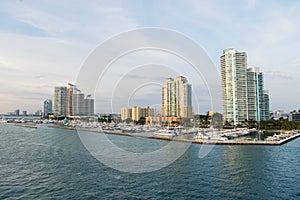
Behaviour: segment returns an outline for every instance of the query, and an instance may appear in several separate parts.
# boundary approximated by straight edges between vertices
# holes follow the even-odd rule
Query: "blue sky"
[[[191,38],[204,49],[219,71],[219,58],[223,50],[230,47],[245,51],[248,55],[248,66],[260,67],[265,75],[265,89],[270,90],[271,104],[271,109],[283,109],[288,110],[299,109],[300,96],[295,89],[299,86],[300,64],[299,52],[300,48],[300,1],[247,0],[225,1],[130,1],[59,1],[1,0],[0,5],[0,108],[0,112],[3,113],[17,109],[33,111],[42,108],[43,99],[53,98],[53,87],[57,85],[65,85],[69,82],[75,82],[83,62],[98,45],[116,34],[137,28],[152,27],[171,29],[179,32]],[[147,91],[136,92],[135,101],[128,104],[155,105],[160,103],[160,92],[158,87],[149,87]],[[101,92],[96,94],[96,112],[110,112],[103,103],[111,97]],[[198,103],[196,112],[206,112],[209,108],[207,98],[202,98]],[[129,65],[128,59],[136,60],[144,56],[138,54],[130,56],[118,65]],[[165,56],[164,58],[169,61],[169,65],[176,65],[175,58]],[[118,100],[115,110],[127,105]],[[132,74],[127,78],[134,82],[138,78]],[[157,83],[164,83],[163,76],[160,80],[154,76],[153,77]],[[208,94],[204,91],[203,96]],[[151,53],[153,57],[158,56]]]

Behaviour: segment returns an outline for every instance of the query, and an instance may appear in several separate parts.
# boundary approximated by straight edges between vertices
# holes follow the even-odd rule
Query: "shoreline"
[[[202,141],[197,140],[185,139],[174,138],[164,137],[154,136],[138,135],[126,133],[111,132],[95,130],[88,129],[82,128],[69,127],[55,126],[46,126],[49,128],[54,128],[70,130],[77,130],[81,131],[99,133],[122,136],[150,139],[165,140],[170,141],[183,142],[197,144],[214,145],[212,144],[219,145],[266,145],[277,146],[282,145],[291,141],[299,137],[300,137],[300,133],[291,136],[279,141],[236,141],[232,140],[226,141],[206,140],[200,140]]]

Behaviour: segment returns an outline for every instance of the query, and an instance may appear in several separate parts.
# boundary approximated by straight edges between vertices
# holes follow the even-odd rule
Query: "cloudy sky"
[[[248,66],[260,67],[265,75],[265,89],[269,90],[271,101],[271,109],[279,109],[290,110],[299,109],[300,95],[297,91],[300,81],[299,77],[300,73],[300,2],[295,0],[279,1],[268,0],[202,1],[195,0],[179,1],[168,0],[164,1],[92,1],[60,1],[0,0],[0,113],[5,113],[16,109],[27,110],[33,112],[42,108],[44,99],[53,99],[53,88],[57,85],[67,85],[68,82],[75,83],[82,67],[89,55],[103,42],[123,32],[148,27],[162,28],[176,31],[190,38],[203,48],[212,61],[216,70],[220,71],[219,58],[223,50],[232,47],[242,51],[246,51],[248,56]],[[96,112],[118,112],[121,107],[135,105],[157,105],[161,103],[161,93],[160,88],[167,76],[185,75],[191,81],[195,92],[194,105],[196,112],[203,113],[210,109],[209,90],[203,82],[197,83],[193,82],[193,73],[189,71],[185,63],[175,56],[155,51],[145,51],[134,53],[118,60],[114,65],[115,69],[106,74],[104,78],[99,81],[94,92],[90,92],[96,99]],[[216,105],[215,109],[219,111],[221,105]],[[138,80],[147,80],[142,83]],[[121,67],[128,69],[122,71]],[[135,83],[135,88],[130,86]],[[109,108],[108,104],[114,106]]]

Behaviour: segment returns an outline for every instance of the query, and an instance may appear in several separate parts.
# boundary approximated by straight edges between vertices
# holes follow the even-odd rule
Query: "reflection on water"
[[[259,194],[265,197],[265,191],[267,191],[269,187],[272,187],[273,182],[269,173],[271,172],[270,165],[270,158],[268,150],[268,147],[256,146],[224,146],[224,150],[223,154],[224,162],[223,166],[222,173],[219,174],[222,180],[224,180],[226,184],[230,184],[231,186],[236,188],[236,190],[241,198],[245,198],[255,194]]]

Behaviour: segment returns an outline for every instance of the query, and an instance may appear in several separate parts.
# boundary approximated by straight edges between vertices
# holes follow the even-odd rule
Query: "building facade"
[[[251,120],[259,121],[264,120],[269,120],[270,118],[269,99],[269,95],[267,90],[264,90],[264,82],[263,73],[259,71],[259,68],[255,68],[253,67],[247,69],[247,73],[248,101],[248,119]]]
[[[87,95],[86,99],[85,96],[75,85],[69,84],[70,88],[64,87],[55,87],[54,96],[54,113],[58,116],[93,116],[94,114],[94,105],[95,101],[91,97],[91,95]]]
[[[131,119],[133,121],[139,121],[142,117],[146,118],[147,117],[154,117],[155,115],[155,109],[150,107],[151,106],[142,107],[134,106],[131,108],[122,108],[121,111],[121,120]]]
[[[247,69],[247,84],[248,104],[248,119],[251,120],[258,121],[265,120],[266,107],[264,95],[264,90],[263,73],[258,70],[260,69],[256,67],[252,67]]]
[[[270,103],[269,92],[268,90],[264,90],[263,96],[264,102],[264,111],[262,120],[269,120],[270,118]]]
[[[66,116],[67,112],[67,87],[62,87],[58,86],[54,88],[54,114],[57,116]]]
[[[44,103],[44,109],[43,116],[47,118],[49,115],[49,114],[53,113],[52,106],[52,100],[48,99],[49,100],[45,100]]]
[[[290,113],[288,119],[289,117],[289,121],[300,122],[300,112],[298,111],[294,111]]]
[[[72,108],[73,116],[81,116],[85,115],[86,111],[85,107],[85,103],[84,94],[82,93],[73,93],[72,96]]]
[[[93,116],[95,114],[94,111],[94,99],[87,97],[85,100],[85,115],[88,116]]]
[[[133,107],[132,108],[132,120],[134,121],[138,121],[142,116],[142,109],[140,107],[136,106],[135,106]]]
[[[166,84],[162,87],[162,116],[166,117],[177,116],[175,117],[187,118],[191,118],[192,116],[192,93],[191,84],[189,84],[187,79],[182,76],[180,76],[173,79],[174,78],[169,78],[166,80]]]
[[[222,90],[223,114],[224,122],[228,121],[237,124],[248,119],[248,109],[247,86],[247,57],[246,52],[239,52],[236,50],[231,48],[223,51],[223,56],[222,54],[220,58],[221,64]]]
[[[132,108],[125,108],[125,107],[121,109],[121,120],[133,119],[132,118]]]
[[[71,87],[67,89],[67,111],[66,109],[67,114],[65,115],[69,116],[73,116],[74,115],[73,111],[73,107],[72,96],[74,92],[74,87]]]
[[[15,117],[16,116],[20,116],[20,110],[18,109],[17,108],[14,112]]]

